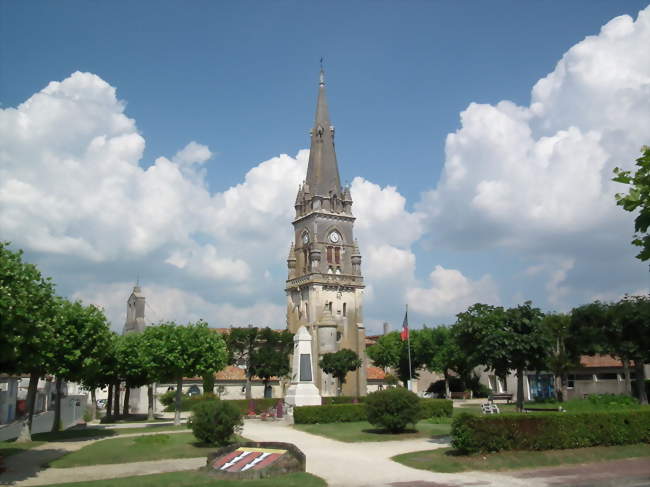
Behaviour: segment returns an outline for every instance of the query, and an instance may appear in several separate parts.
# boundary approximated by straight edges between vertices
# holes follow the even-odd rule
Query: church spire
[[[324,72],[321,65],[318,98],[314,126],[311,132],[311,145],[306,180],[312,195],[327,197],[331,194],[341,196],[341,186],[334,145],[334,128],[331,124],[329,117],[325,86]]]

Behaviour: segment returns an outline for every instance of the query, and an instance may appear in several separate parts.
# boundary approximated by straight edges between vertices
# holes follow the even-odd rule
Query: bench
[[[508,404],[512,401],[513,394],[509,393],[495,393],[489,395],[488,398],[489,401],[493,402],[496,400],[506,400]]]
[[[500,411],[497,405],[491,402],[486,403],[481,405],[481,410],[483,414],[500,414]]]
[[[470,393],[468,392],[450,392],[450,395],[451,399],[469,399],[470,397]]]
[[[566,410],[560,407],[556,408],[557,409],[541,408],[533,408],[525,407],[524,410],[525,413],[534,412],[566,412]]]

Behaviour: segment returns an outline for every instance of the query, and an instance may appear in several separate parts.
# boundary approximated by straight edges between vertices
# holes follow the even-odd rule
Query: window
[[[343,307],[342,312],[343,310],[343,315],[345,318],[347,309],[347,307],[346,303],[343,303]]]
[[[574,388],[575,386],[575,375],[573,374],[569,374],[567,377],[567,388]]]
[[[618,380],[618,374],[616,373],[598,373],[600,374],[596,374],[596,379],[597,381],[606,380]]]
[[[335,255],[335,262],[336,264],[340,264],[340,249],[339,247],[335,247],[334,249]]]
[[[327,261],[328,263],[332,263],[333,261],[333,247],[329,246],[327,248]]]

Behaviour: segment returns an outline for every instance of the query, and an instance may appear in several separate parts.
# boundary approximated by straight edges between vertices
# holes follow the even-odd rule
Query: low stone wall
[[[66,429],[74,425],[83,418],[87,401],[86,395],[71,395],[63,398],[62,403],[61,418],[63,429]],[[32,421],[32,434],[51,431],[54,419],[54,411],[52,410],[46,412],[35,414]],[[23,423],[23,418],[9,424],[0,426],[0,441],[7,441],[18,437]]]

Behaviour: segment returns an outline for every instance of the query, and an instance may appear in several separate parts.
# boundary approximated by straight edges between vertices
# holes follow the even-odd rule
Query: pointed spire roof
[[[321,68],[318,98],[314,126],[311,132],[311,143],[306,182],[308,188],[314,196],[329,196],[331,192],[341,196],[341,186],[334,145],[334,129],[330,122],[327,103],[323,68]]]

